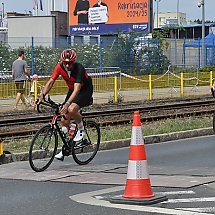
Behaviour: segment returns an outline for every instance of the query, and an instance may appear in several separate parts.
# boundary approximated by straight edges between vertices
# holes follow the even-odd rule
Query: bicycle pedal
[[[70,149],[68,149],[64,146],[63,145],[62,152],[63,156],[69,156],[70,154]]]

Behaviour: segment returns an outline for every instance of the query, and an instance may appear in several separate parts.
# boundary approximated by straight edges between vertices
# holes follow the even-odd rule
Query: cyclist
[[[69,89],[65,99],[65,102],[60,112],[64,117],[61,118],[62,123],[62,127],[69,129],[70,119],[72,118],[76,121],[78,129],[76,136],[74,137],[74,141],[81,141],[85,133],[81,114],[79,113],[79,109],[83,107],[87,106],[92,102],[93,86],[91,77],[87,73],[83,65],[77,62],[76,61],[76,52],[71,49],[67,49],[62,52],[60,57],[61,61],[55,67],[50,79],[46,84],[42,91],[41,95],[39,97],[37,102],[42,101],[46,94],[50,91],[53,86],[56,79],[61,75],[65,81]],[[63,160],[63,156],[62,151],[54,157],[60,160]]]

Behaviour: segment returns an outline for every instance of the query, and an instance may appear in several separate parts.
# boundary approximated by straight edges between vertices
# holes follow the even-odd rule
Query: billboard
[[[69,0],[69,25],[70,35],[91,34],[115,34],[121,32],[127,33],[128,32],[149,32],[150,8],[150,0],[87,0]]]

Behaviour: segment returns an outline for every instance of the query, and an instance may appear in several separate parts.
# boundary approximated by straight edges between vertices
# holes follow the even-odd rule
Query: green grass
[[[197,129],[201,128],[212,127],[212,117],[207,116],[209,117],[199,117],[193,118],[195,117],[185,118],[169,119],[162,121],[152,122],[148,123],[144,123],[142,124],[143,134],[145,136],[161,134],[182,131]],[[101,140],[104,141],[109,141],[113,140],[130,138],[131,136],[132,129],[132,125],[129,125],[125,126],[111,127],[102,128],[101,131]],[[7,150],[14,153],[17,152],[26,152],[28,151],[32,136],[27,139],[17,140],[10,141],[10,143],[5,143],[4,146],[4,150]],[[61,143],[58,144],[61,145]]]
[[[195,129],[208,127],[212,127],[212,117],[207,116],[209,117],[204,117],[192,118],[194,117],[186,118],[168,119],[163,121],[159,121],[151,123],[142,123],[143,135],[145,136],[161,134],[174,132],[181,131],[191,130]],[[127,125],[129,126],[121,126],[113,129],[112,127],[108,127],[104,129],[102,129],[102,141],[106,141],[120,139],[124,139],[129,138],[131,137],[131,133],[132,125]]]

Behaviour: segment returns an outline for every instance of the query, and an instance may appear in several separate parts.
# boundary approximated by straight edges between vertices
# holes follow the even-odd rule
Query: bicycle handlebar
[[[51,100],[50,96],[48,96],[48,100],[47,101],[44,97],[44,101],[41,101],[37,106],[37,111],[40,113],[42,113],[42,111],[40,111],[40,105],[42,105],[50,107],[54,109],[56,114],[60,114],[59,109],[60,111],[60,106],[61,108],[63,104],[58,104],[56,103],[52,100]],[[62,116],[66,121],[67,119],[63,114]]]
[[[50,96],[48,96],[48,100],[47,101],[44,97],[44,101],[39,102],[37,105],[37,110],[39,113],[43,113],[42,112],[40,109],[40,105],[42,105],[50,107],[56,110],[54,111],[58,113],[59,113],[59,110],[62,105],[63,104],[58,104],[56,103],[52,100],[51,100]]]

